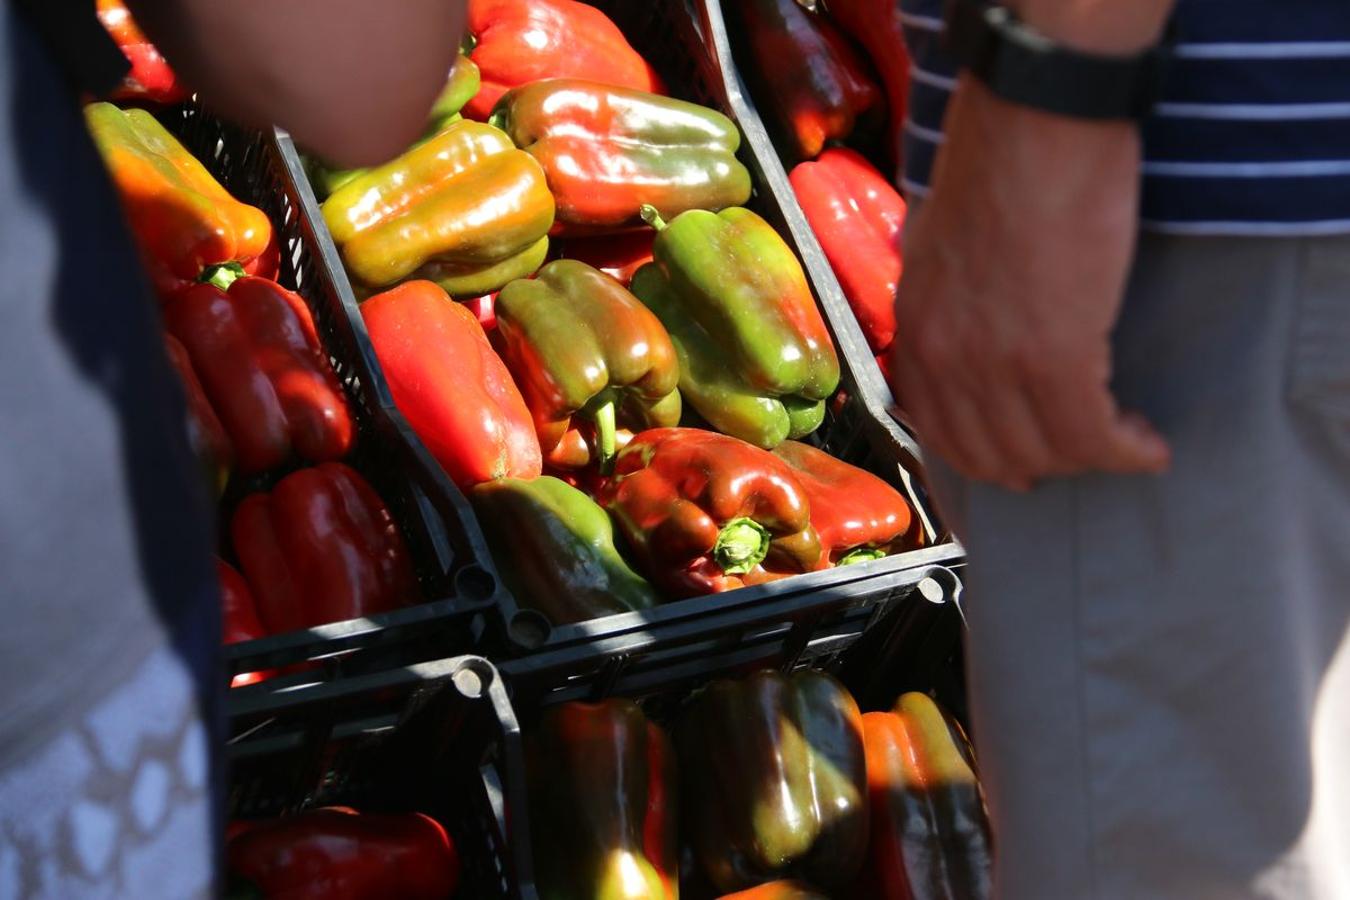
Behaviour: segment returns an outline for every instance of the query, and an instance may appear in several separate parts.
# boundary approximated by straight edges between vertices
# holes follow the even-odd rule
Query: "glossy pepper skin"
[[[828,896],[799,881],[780,881],[771,882],[746,890],[724,895],[718,900],[832,900]]]
[[[619,234],[566,239],[552,242],[552,254],[559,258],[576,259],[610,275],[626,287],[630,287],[633,276],[640,267],[652,261],[652,249],[655,233],[649,229]]]
[[[631,290],[659,317],[672,337],[681,361],[680,390],[685,402],[718,430],[764,448],[813,432],[823,421],[826,400],[836,389],[841,374],[835,348],[795,255],[768,223],[750,210],[734,207],[718,213],[696,210],[684,213],[667,226],[655,215],[650,216],[660,231],[653,245],[654,262],[635,273]]]
[[[362,303],[361,309],[367,330],[397,406],[455,483],[464,489],[481,482],[507,477],[534,478],[542,472],[541,452],[530,412],[504,364],[493,350],[474,313],[454,302],[434,283],[412,280]]]
[[[803,670],[789,676],[765,670],[739,680],[716,680],[694,697],[675,730],[681,777],[681,814],[701,870],[722,891],[740,890],[775,878],[798,877],[832,892],[848,887],[863,862],[868,840],[867,788],[861,714],[851,695],[830,676],[815,670]]]
[[[418,599],[418,587],[407,548],[383,500],[358,472],[339,462],[297,470],[280,480],[270,493],[255,493],[243,498],[233,514],[230,531],[235,552],[257,599],[260,618],[268,633],[279,633],[376,614],[404,606]]]
[[[476,42],[470,56],[482,72],[482,90],[464,106],[467,118],[486,120],[503,93],[518,86],[543,79],[570,77],[660,94],[664,88],[658,75],[626,40],[617,26],[595,7],[572,0],[472,0],[468,5],[468,27]]]
[[[236,279],[224,290],[212,284],[198,284],[184,290],[164,308],[165,329],[183,345],[212,405],[230,437],[240,471],[252,473],[275,468],[296,457],[311,463],[341,459],[352,447],[355,429],[347,399],[321,346],[311,313],[302,298],[269,280],[248,276]]]
[[[164,334],[167,355],[183,386],[187,410],[187,425],[190,444],[209,475],[211,485],[218,491],[223,490],[234,461],[233,446],[202,385],[194,370],[188,353],[181,342],[170,334]]]
[[[551,465],[569,467],[575,460],[554,454],[569,430],[580,430],[589,447],[585,462],[594,461],[607,468],[617,450],[615,432],[619,425],[635,431],[680,423],[679,366],[675,350],[660,320],[614,278],[575,260],[558,260],[544,266],[535,278],[514,281],[503,289],[496,302],[497,332],[504,359],[531,410],[542,449]]]
[[[808,11],[795,0],[745,0],[728,7],[738,15],[760,84],[764,103],[788,144],[793,159],[814,159],[829,141],[842,141],[852,133],[857,118],[881,102],[881,89],[871,80],[859,55],[824,17]]]
[[[537,874],[542,900],[678,900],[676,833],[675,758],[666,735],[630,700],[613,698],[597,703],[572,702],[547,709],[529,742],[528,770]]]
[[[590,81],[563,78],[534,82],[513,89],[500,98],[489,119],[542,165],[557,203],[557,221],[561,233],[590,233],[642,227],[641,207],[648,203],[668,218],[690,209],[718,210],[747,202],[751,192],[750,173],[735,157],[741,138],[735,123],[720,113],[689,102]]]
[[[729,590],[770,580],[776,575],[818,568],[821,557],[820,542],[810,525],[809,501],[789,466],[770,453],[733,438],[700,429],[666,428],[639,433],[618,455],[613,476],[600,491],[600,500],[615,518],[643,572],[670,598],[682,598]]]
[[[498,569],[521,604],[539,610],[556,626],[655,606],[659,598],[650,584],[633,570],[615,548],[613,526],[608,514],[584,493],[554,477],[544,476],[531,480],[503,479],[478,485],[469,493],[479,522],[483,528]]]
[[[900,158],[901,134],[908,104],[910,61],[904,37],[900,5],[893,0],[830,0],[827,5],[830,18],[850,37],[863,47],[880,77],[885,91],[890,125],[890,137],[893,160],[898,163]]]
[[[515,148],[507,136],[490,125],[460,119],[398,157],[344,184],[322,203],[323,216],[351,276],[367,288],[381,288],[411,277],[433,280],[454,296],[478,296],[498,289],[514,278],[528,276],[544,262],[555,207],[542,170],[532,156]]]
[[[261,897],[291,900],[383,900],[394,897],[404,900],[445,900],[455,893],[460,878],[460,862],[453,842],[440,823],[423,814],[363,814],[347,808],[322,808],[247,826],[228,841],[226,849],[227,866],[232,878],[248,885]]]
[[[902,694],[892,711],[867,713],[863,718],[871,812],[871,841],[866,877],[860,890],[879,900],[984,900],[992,895],[992,853],[989,827],[969,744],[959,725],[923,693]]]
[[[436,99],[428,116],[427,125],[422,136],[409,149],[419,146],[459,119],[460,110],[468,100],[476,94],[480,85],[480,77],[476,65],[462,54],[457,60],[440,95]],[[324,199],[346,184],[369,172],[369,168],[339,169],[331,167],[318,160],[311,160],[309,175],[319,197]]]
[[[901,494],[877,476],[835,458],[821,450],[799,442],[787,441],[775,448],[774,454],[791,466],[810,503],[812,524],[820,539],[824,553],[821,566],[846,564],[882,558],[890,553],[921,546],[922,532],[909,504]]]
[[[256,599],[242,575],[227,563],[218,558],[215,560],[222,601],[222,643],[230,644],[266,637],[267,633],[258,615]],[[230,687],[238,687],[259,682],[269,676],[270,672],[251,672],[234,675]]]
[[[110,99],[121,102],[145,102],[169,105],[186,101],[192,92],[179,79],[155,46],[146,38],[121,0],[97,0],[96,9],[100,21],[131,64],[131,68],[122,86],[110,95]]]
[[[829,148],[815,162],[802,162],[789,175],[792,188],[836,275],[873,353],[882,354],[891,346],[896,330],[894,299],[903,268],[901,237],[907,209],[905,201],[886,178],[855,151],[844,148]]]
[[[86,123],[110,173],[145,264],[161,298],[170,298],[179,290],[197,280],[208,266],[237,261],[247,274],[275,277],[279,256],[270,222],[261,209],[236,201],[178,141],[150,113],[140,109],[119,110],[115,105],[99,102],[85,106]]]

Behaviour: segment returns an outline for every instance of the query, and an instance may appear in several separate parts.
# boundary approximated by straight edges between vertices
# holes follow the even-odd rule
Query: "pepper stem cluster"
[[[720,531],[713,548],[713,559],[726,574],[732,575],[748,573],[761,563],[767,555],[771,541],[771,535],[765,527],[747,516],[730,520]]]

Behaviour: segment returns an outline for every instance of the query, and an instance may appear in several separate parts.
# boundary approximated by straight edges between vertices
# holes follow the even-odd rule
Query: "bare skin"
[[[897,297],[898,331],[891,370],[898,399],[924,441],[961,475],[1023,491],[1043,478],[1087,472],[1158,473],[1169,465],[1168,445],[1142,418],[1119,409],[1110,391],[1110,334],[1118,315],[1135,245],[1140,152],[1137,128],[1131,123],[1078,121],[1007,103],[964,75],[947,112],[945,143],[935,165],[931,190],[907,231],[905,270]],[[1096,52],[1131,53],[1156,41],[1173,0],[1024,0],[1010,4],[1025,20],[1061,41]]]
[[[284,0],[127,0],[134,17],[175,68],[224,116],[253,125],[280,124],[292,133],[297,141],[340,166],[378,164],[398,153],[417,137],[454,61],[464,26],[464,0]]]

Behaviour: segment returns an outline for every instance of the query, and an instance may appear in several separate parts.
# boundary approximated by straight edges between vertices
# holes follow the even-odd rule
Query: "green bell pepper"
[[[667,226],[653,207],[644,207],[644,217],[660,231],[652,247],[655,260],[635,273],[631,290],[661,319],[674,341],[681,363],[680,393],[714,428],[767,449],[814,431],[824,419],[824,402],[836,388],[841,373],[833,343],[798,262],[789,247],[767,222],[747,209],[735,207],[717,213],[695,210],[683,213]]]
[[[509,478],[478,484],[471,491],[471,499],[500,574],[521,605],[538,610],[557,626],[655,606],[659,598],[650,584],[630,568],[615,547],[612,523],[607,513],[584,493],[554,477],[544,476],[530,480]]]
[[[495,305],[498,326],[496,334],[504,358],[531,409],[545,456],[552,454],[579,418],[587,420],[589,457],[607,468],[616,451],[616,425],[637,430],[678,425],[682,409],[678,387],[680,371],[675,349],[660,320],[615,279],[582,262],[564,258],[543,266],[536,278],[513,281],[502,290]]]

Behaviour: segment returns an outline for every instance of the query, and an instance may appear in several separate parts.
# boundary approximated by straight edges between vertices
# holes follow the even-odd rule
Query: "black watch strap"
[[[1142,119],[1150,112],[1160,89],[1167,42],[1134,56],[1092,55],[1062,46],[1016,18],[1008,9],[983,0],[947,0],[946,41],[956,60],[1004,100],[1062,115],[1087,119]]]

